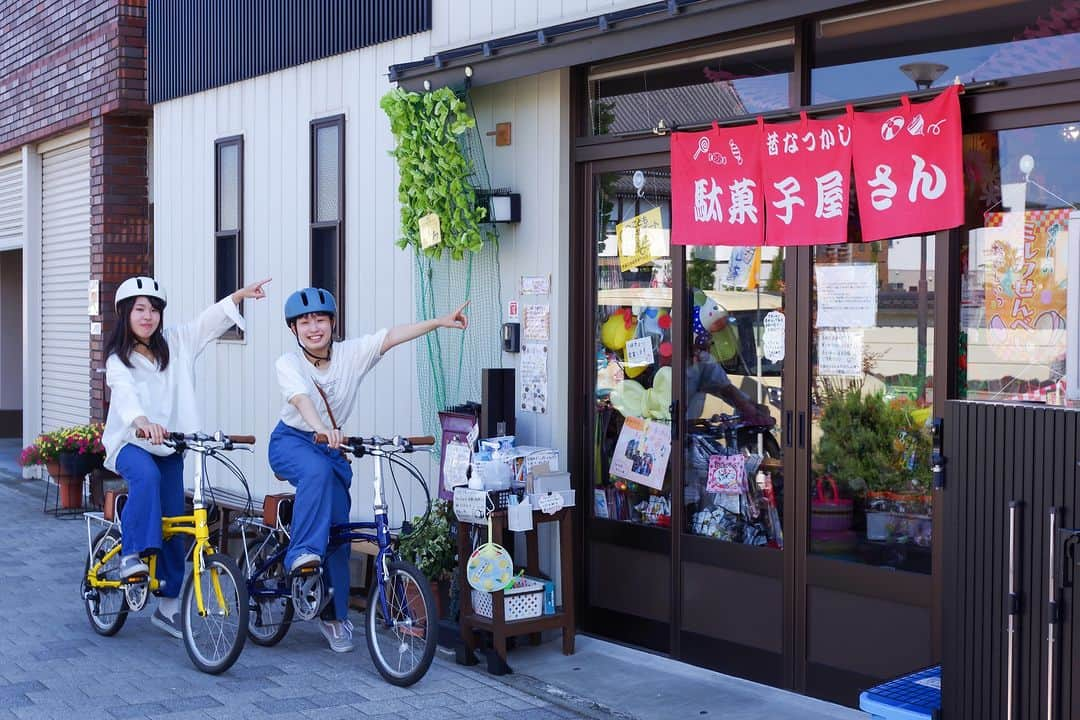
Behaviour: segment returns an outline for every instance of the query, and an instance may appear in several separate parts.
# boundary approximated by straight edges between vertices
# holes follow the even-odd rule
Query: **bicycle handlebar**
[[[165,441],[176,443],[191,442],[219,442],[227,444],[241,444],[248,445],[255,444],[256,438],[252,435],[226,434],[219,431],[212,435],[197,433],[186,434],[178,432],[167,432],[164,437]],[[136,429],[136,437],[142,439],[148,439],[147,433],[140,429]]]
[[[363,448],[382,448],[388,446],[392,446],[403,452],[412,452],[415,446],[433,446],[435,442],[434,436],[424,436],[408,437],[396,436],[392,438],[384,438],[376,436],[366,438],[358,436],[347,436],[342,439],[341,447],[355,454]],[[328,444],[328,437],[322,433],[316,433],[313,440],[318,444]]]

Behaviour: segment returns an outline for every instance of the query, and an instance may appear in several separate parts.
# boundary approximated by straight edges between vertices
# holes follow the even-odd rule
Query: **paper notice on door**
[[[845,265],[815,265],[817,304],[816,327],[876,327],[878,264],[865,264]]]
[[[825,329],[817,331],[818,376],[827,377],[844,377],[859,378],[863,377],[863,360],[864,352],[863,331],[859,329]]]
[[[653,364],[654,360],[653,345],[652,337],[635,338],[627,342],[625,347],[626,351],[626,365],[633,367],[645,367]]]
[[[521,383],[521,394],[520,407],[522,411],[540,414],[546,414],[548,383],[547,346],[540,344],[527,344],[522,346],[520,365]]]
[[[785,353],[785,339],[786,317],[781,311],[771,311],[763,317],[762,354],[768,360],[775,363],[784,359]]]

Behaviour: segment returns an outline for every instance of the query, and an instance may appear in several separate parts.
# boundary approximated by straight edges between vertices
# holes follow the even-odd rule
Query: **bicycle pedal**
[[[321,564],[312,564],[298,567],[292,571],[292,575],[303,577],[319,574],[321,574],[322,570]]]
[[[148,574],[138,574],[122,579],[122,583],[128,585],[133,585],[144,584],[148,582],[149,578]]]

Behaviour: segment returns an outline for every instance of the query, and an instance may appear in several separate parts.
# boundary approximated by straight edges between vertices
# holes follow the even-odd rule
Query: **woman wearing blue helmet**
[[[349,545],[345,544],[326,557],[330,525],[348,522],[351,506],[350,487],[353,474],[349,460],[336,449],[344,438],[341,428],[355,407],[362,380],[388,350],[441,327],[465,330],[468,324],[463,305],[455,312],[431,320],[384,329],[359,338],[333,342],[337,307],[333,295],[325,289],[305,288],[292,293],[285,303],[285,321],[296,338],[298,350],[284,353],[276,362],[278,381],[286,403],[269,441],[269,462],[274,473],[297,488],[285,563],[290,572],[305,566],[322,563],[332,590],[332,604],[324,609],[319,627],[335,652],[347,652],[353,649],[352,626],[347,617],[349,588]],[[316,445],[312,433],[323,433],[330,439],[327,446]]]

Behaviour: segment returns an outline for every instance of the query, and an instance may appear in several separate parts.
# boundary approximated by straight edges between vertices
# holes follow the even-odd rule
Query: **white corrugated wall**
[[[23,241],[22,237],[24,225],[22,215],[23,196],[22,189],[22,175],[21,156],[17,153],[0,159],[0,251],[22,247]]]
[[[48,150],[42,153],[41,224],[42,250],[41,254],[42,290],[41,325],[42,350],[41,369],[42,426],[43,431],[88,422],[90,393],[89,382],[89,326],[87,312],[87,293],[90,268],[90,152],[88,140],[81,139],[75,143]]]

